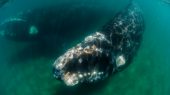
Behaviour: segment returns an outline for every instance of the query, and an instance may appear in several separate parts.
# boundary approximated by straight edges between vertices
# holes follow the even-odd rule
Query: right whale
[[[23,9],[23,10],[8,18],[0,22],[0,37],[6,38],[6,39],[14,41],[31,42],[39,42],[51,40],[51,39],[62,40],[72,41],[80,38],[83,36],[88,36],[86,35],[90,33],[88,31],[92,32],[92,31],[106,23],[109,18],[110,18],[125,7],[129,3],[120,3],[118,7],[113,8],[114,4],[116,5],[117,0],[112,0],[108,3],[112,3],[110,4],[100,4],[103,3],[103,0],[95,1],[96,2],[89,0],[83,0],[89,2],[84,2],[81,0],[76,0],[72,2],[73,1],[66,0],[68,1],[62,4],[55,4],[27,9]],[[60,1],[65,2],[61,0],[60,0],[58,2]],[[129,0],[124,0],[127,1]]]
[[[80,43],[70,49],[65,53],[56,59],[56,60],[53,65],[53,69],[54,75],[55,78],[62,81],[68,86],[72,86],[83,83],[93,83],[98,81],[103,80],[108,77],[114,73],[122,70],[129,65],[129,64],[136,53],[140,45],[142,39],[142,35],[144,30],[144,22],[142,14],[140,8],[134,3],[130,3],[126,8],[115,16],[100,30],[99,31],[88,36]]]

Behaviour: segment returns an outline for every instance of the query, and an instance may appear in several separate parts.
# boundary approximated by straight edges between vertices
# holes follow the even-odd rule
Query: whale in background
[[[12,17],[10,17],[0,22],[0,36],[13,41],[40,41],[51,37],[52,35],[53,37],[58,36],[68,38],[70,37],[75,38],[79,38],[78,34],[79,35],[86,35],[88,34],[95,29],[103,25],[103,23],[107,22],[110,18],[120,10],[125,7],[126,4],[124,3],[119,6],[115,8],[112,6],[119,1],[114,1],[110,4],[103,4],[102,1],[95,2],[93,1],[80,1],[76,0],[78,1],[64,3],[60,3],[57,5],[47,6],[43,7],[33,8],[19,12],[16,13],[16,15],[12,15]]]
[[[86,31],[91,30],[91,29],[96,27],[97,26],[102,22],[101,17],[102,19],[102,14],[93,10],[84,8],[80,9],[69,9],[65,8],[59,9],[54,8],[50,7],[52,8],[42,8],[31,10],[25,11],[18,14],[17,15],[17,16],[12,17],[0,23],[0,36],[5,38],[9,40],[16,41],[39,41],[47,37],[53,36],[57,35],[64,36],[67,38],[69,38],[66,36],[71,36],[73,37],[79,34],[88,34],[88,32],[83,32]]]

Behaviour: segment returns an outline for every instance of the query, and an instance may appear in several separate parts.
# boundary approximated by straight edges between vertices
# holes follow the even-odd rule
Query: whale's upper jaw
[[[103,34],[97,32],[96,34],[86,37],[84,41],[76,46],[70,49],[63,55],[58,58],[55,62],[53,66],[54,66],[54,76],[58,79],[60,79],[64,81],[66,85],[71,86],[75,85],[82,82],[93,82],[97,81],[102,80],[112,73],[113,69],[113,68],[115,65],[115,60],[112,56],[112,53],[109,51],[111,50],[110,43],[105,37]]]

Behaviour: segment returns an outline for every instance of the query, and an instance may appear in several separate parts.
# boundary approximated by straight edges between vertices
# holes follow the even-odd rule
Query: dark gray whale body
[[[77,84],[84,83],[91,83],[99,81],[104,79],[116,72],[119,71],[129,64],[132,59],[134,55],[137,51],[141,42],[141,40],[144,28],[144,23],[143,18],[141,12],[139,8],[136,4],[132,3],[131,3],[124,10],[119,13],[108,23],[99,31],[86,37],[85,40],[80,43],[74,47],[70,49],[65,53],[57,59],[53,65],[54,76],[58,79],[64,81],[65,84],[69,86],[73,86]]]

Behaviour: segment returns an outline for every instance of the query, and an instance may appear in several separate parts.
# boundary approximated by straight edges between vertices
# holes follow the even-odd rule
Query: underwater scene
[[[170,95],[170,0],[0,0],[0,95]]]

